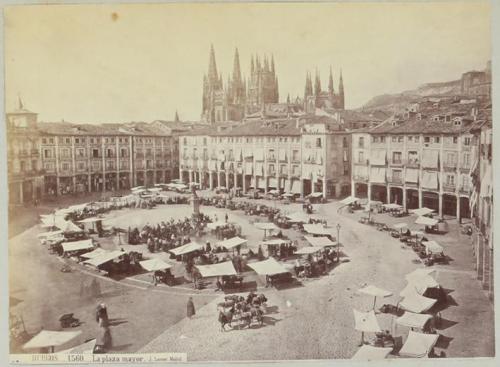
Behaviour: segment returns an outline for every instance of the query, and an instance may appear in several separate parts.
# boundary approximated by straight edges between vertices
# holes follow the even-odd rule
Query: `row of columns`
[[[229,178],[231,173],[227,171],[218,171],[214,172],[209,170],[209,189],[214,189],[213,184],[213,174],[216,173],[217,182],[217,186],[220,187],[221,185],[221,175],[224,174],[225,176],[225,180],[228,190],[232,188],[229,185]],[[204,180],[204,172],[202,171],[187,170],[188,174],[188,180],[189,184],[196,183],[201,185]],[[325,179],[322,182],[322,191],[323,197],[327,198],[327,183]],[[246,181],[246,176],[250,176],[242,173],[242,186],[243,192],[247,192]],[[301,184],[300,187],[300,195],[303,199],[304,195],[304,179],[300,179]],[[268,182],[269,176],[263,176],[263,178],[266,183],[264,189],[264,191],[267,195],[268,191]],[[233,188],[237,188],[237,173],[233,173]],[[285,188],[285,191],[291,191],[292,187],[291,186],[292,184],[290,179],[288,182],[288,188]],[[311,191],[313,194],[316,190],[314,183],[311,183]],[[257,178],[261,176],[252,175],[255,184],[257,187]],[[199,176],[199,180],[195,180],[195,172],[198,172]],[[279,181],[282,177],[277,177],[278,185],[279,187]],[[180,175],[182,178],[182,169]]]
[[[388,184],[386,186],[386,199],[387,203],[390,203],[391,194],[391,188],[398,188],[402,190],[402,205],[404,210],[407,211],[407,190],[412,188],[408,188],[405,186],[401,187],[397,186],[392,186]],[[443,214],[443,193],[436,193],[438,197],[438,214],[441,218]],[[418,191],[418,205],[420,209],[423,205],[423,191],[421,187],[415,190]],[[456,217],[459,218],[460,216],[460,196],[456,196]],[[372,183],[362,183],[367,185],[367,196],[371,201]],[[351,181],[351,191],[355,196],[355,187],[356,183],[355,181]]]
[[[487,290],[490,298],[493,299],[494,283],[494,260],[493,247],[489,245],[488,239],[476,228],[476,230],[472,237],[472,245],[473,255],[475,259],[476,278],[481,281],[483,289]]]

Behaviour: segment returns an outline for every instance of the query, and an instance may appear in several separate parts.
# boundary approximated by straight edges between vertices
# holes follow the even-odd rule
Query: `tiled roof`
[[[42,134],[55,135],[93,135],[97,136],[104,135],[121,135],[162,136],[166,135],[150,124],[143,122],[136,122],[119,124],[117,123],[93,124],[75,124],[67,122],[38,122],[38,128]]]

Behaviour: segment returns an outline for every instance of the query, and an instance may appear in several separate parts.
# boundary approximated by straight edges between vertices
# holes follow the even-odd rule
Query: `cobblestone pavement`
[[[317,213],[327,218],[330,227],[341,223],[340,238],[348,261],[342,263],[321,278],[306,280],[297,286],[284,289],[262,289],[262,283],[258,283],[259,291],[264,291],[269,299],[270,311],[262,327],[254,326],[250,329],[220,332],[215,305],[221,297],[210,290],[197,291],[175,287],[175,294],[167,287],[154,287],[147,283],[147,278],[125,279],[116,282],[99,278],[103,299],[123,322],[112,329],[117,348],[113,351],[186,352],[189,360],[264,360],[299,359],[350,358],[358,348],[360,333],[355,331],[352,309],[369,310],[374,303],[371,297],[360,295],[356,291],[365,284],[373,284],[392,291],[394,295],[376,303],[397,303],[400,299],[398,294],[406,285],[403,275],[422,265],[415,262],[418,256],[385,233],[357,222],[359,214],[338,213],[338,201],[315,206]],[[93,309],[96,299],[82,300],[79,294],[80,283],[90,282],[97,274],[77,272],[65,274],[59,272],[56,258],[48,254],[33,237],[41,230],[35,228],[15,237],[9,243],[11,251],[11,295],[24,300],[16,307],[21,308],[29,329],[33,330],[56,320],[56,316],[69,310],[86,322],[81,326],[87,336],[94,332]],[[449,235],[443,236],[428,236],[442,244],[453,259],[450,265],[438,266],[437,280],[448,290],[455,304],[442,311],[443,323],[442,335],[436,349],[450,357],[492,356],[494,352],[493,308],[474,277],[469,240],[460,234],[456,224],[451,223]],[[263,237],[240,211],[229,212],[230,221],[238,222],[252,245]],[[382,328],[390,330],[398,335],[407,335],[408,329],[395,325],[393,315],[379,314],[378,318]],[[173,214],[172,207],[161,206],[157,209],[134,212],[138,220],[150,220],[162,213],[167,217]],[[194,294],[197,316],[191,320],[185,319],[185,303],[190,293]],[[115,211],[109,217],[129,219],[127,211]],[[376,219],[388,223],[396,219],[380,213]],[[289,212],[300,210],[300,204],[282,206]],[[188,209],[177,206],[175,216],[184,216]],[[215,213],[216,208],[202,207],[202,212]],[[396,220],[411,223],[417,218],[407,217]]]

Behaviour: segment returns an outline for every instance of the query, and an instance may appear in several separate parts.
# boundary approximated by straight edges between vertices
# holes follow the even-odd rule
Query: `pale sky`
[[[320,70],[323,86],[326,90],[329,65],[333,70],[336,90],[338,86],[339,68],[343,71],[347,108],[358,108],[375,95],[412,89],[423,83],[458,79],[462,72],[474,69],[482,70],[491,56],[490,7],[488,2],[469,2],[399,3],[231,4],[86,5],[9,7],[5,11],[5,25],[6,111],[12,110],[16,106],[17,96],[21,95],[26,107],[38,114],[41,121],[67,121],[83,123],[172,120],[177,109],[182,120],[196,120],[200,119],[203,74],[207,72],[210,43],[214,45],[218,70],[222,71],[224,83],[232,69],[234,50],[238,46],[243,75],[249,76],[250,54],[274,55],[280,90],[280,100],[285,101],[287,93],[303,96],[306,71]]]

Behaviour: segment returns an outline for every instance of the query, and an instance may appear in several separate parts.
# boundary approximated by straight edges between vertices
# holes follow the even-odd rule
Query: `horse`
[[[258,308],[252,307],[251,307],[246,311],[244,311],[240,313],[240,323],[243,322],[249,328],[251,324],[253,319],[254,319],[261,325],[263,325],[263,311]]]
[[[264,294],[258,294],[260,295],[255,295],[252,300],[252,304],[258,306],[262,305],[266,303],[268,299],[266,298]]]
[[[233,308],[235,304],[235,301],[231,300],[227,300],[229,301],[224,301],[217,304],[217,309],[220,309]]]
[[[234,312],[234,307],[233,307],[227,311],[219,311],[219,313],[218,320],[221,326],[221,332],[224,331],[225,331],[225,325],[227,324],[231,327],[232,327],[231,323],[233,318]]]
[[[224,297],[225,301],[230,301],[239,302],[243,300],[244,298],[237,295],[228,295]]]

